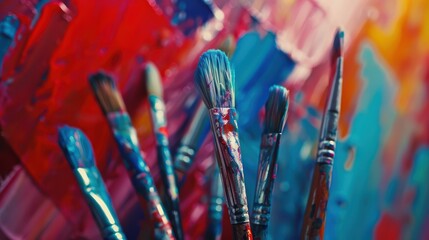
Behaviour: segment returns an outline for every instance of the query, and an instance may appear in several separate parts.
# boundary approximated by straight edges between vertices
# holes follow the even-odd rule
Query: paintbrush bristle
[[[125,106],[121,95],[116,86],[114,80],[110,76],[105,73],[101,72],[97,72],[97,73],[90,76],[89,79],[91,85],[94,93],[99,104],[105,114],[111,113],[112,112],[116,112],[125,111]]]
[[[163,88],[162,81],[158,68],[152,63],[150,62],[146,64],[145,68],[145,72],[146,86],[148,95],[153,95],[162,98],[163,94]]]
[[[81,167],[87,168],[91,167],[95,165],[93,150],[90,142],[83,132],[79,129],[67,126],[63,126],[58,129],[58,143],[62,150],[64,154],[72,169],[83,168]]]
[[[204,102],[209,109],[216,107],[235,108],[235,91],[234,72],[231,67],[230,63],[225,53],[219,50],[209,50],[202,54],[199,60],[198,66],[195,73],[195,82],[196,86],[203,98]]]
[[[333,52],[334,58],[342,57],[344,53],[344,31],[340,28],[338,28],[335,35],[334,39],[333,48]]]
[[[281,86],[275,85],[270,87],[269,91],[269,95],[265,106],[265,110],[264,133],[282,133],[287,118],[287,114],[289,102],[289,91],[285,88]]]

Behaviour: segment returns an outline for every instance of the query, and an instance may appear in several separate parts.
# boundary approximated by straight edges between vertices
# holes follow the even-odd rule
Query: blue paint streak
[[[372,48],[368,43],[363,43],[360,57],[363,67],[361,75],[364,85],[361,93],[356,114],[351,124],[349,137],[343,141],[339,142],[334,167],[330,199],[328,204],[327,223],[325,233],[326,239],[371,239],[382,209],[380,185],[382,169],[380,155],[393,124],[396,114],[394,107],[394,99],[397,86],[395,86],[392,77],[387,74],[387,70]],[[352,169],[348,171],[344,168],[350,147],[354,147],[357,151]]]
[[[1,75],[4,58],[10,48],[13,47],[14,39],[19,27],[20,23],[16,16],[14,15],[9,15],[5,17],[0,21],[0,75]]]

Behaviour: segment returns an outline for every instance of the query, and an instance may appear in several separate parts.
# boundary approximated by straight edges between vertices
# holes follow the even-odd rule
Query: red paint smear
[[[202,51],[216,46],[227,32],[221,34],[211,42],[204,42],[204,48],[195,50],[196,43],[203,40],[196,37],[186,38],[176,29],[170,25],[168,20],[157,12],[145,1],[132,0],[124,1],[92,1],[74,0],[68,9],[61,3],[55,2],[46,4],[33,30],[29,27],[35,13],[33,3],[21,5],[14,1],[1,1],[0,6],[0,14],[13,13],[17,15],[21,22],[14,48],[6,57],[1,81],[13,79],[2,91],[7,93],[7,102],[0,102],[0,118],[4,137],[41,190],[49,197],[67,218],[74,223],[73,232],[77,236],[87,236],[88,226],[95,225],[85,204],[67,163],[57,143],[57,130],[60,125],[66,124],[82,129],[91,141],[97,161],[97,165],[106,183],[121,222],[132,222],[126,216],[136,203],[135,197],[106,120],[98,106],[90,89],[87,76],[101,69],[113,74],[123,95],[130,117],[140,114],[141,104],[144,100],[141,67],[144,62],[150,60],[158,66],[162,75],[166,75],[166,69],[173,70],[165,81],[166,101],[180,102],[183,97],[171,97],[192,81],[186,77],[179,84],[177,76],[190,76]],[[193,194],[186,195],[182,204],[183,216],[188,216],[193,207],[207,193],[200,182],[192,182],[182,190]],[[159,171],[155,165],[156,161],[153,135],[149,132],[138,135],[153,175],[157,179]],[[228,22],[227,29],[233,30],[236,37],[250,26],[249,16],[243,10],[235,10],[242,13],[232,21]],[[184,226],[192,240],[202,236],[206,223],[200,219],[184,219]],[[204,171],[199,170],[196,178],[203,178]],[[201,162],[195,165],[200,169],[205,168]]]
[[[387,239],[392,240],[399,240],[401,237],[401,228],[402,224],[400,220],[396,219],[388,213],[384,213],[381,218],[377,225],[374,236],[376,240],[383,240]]]

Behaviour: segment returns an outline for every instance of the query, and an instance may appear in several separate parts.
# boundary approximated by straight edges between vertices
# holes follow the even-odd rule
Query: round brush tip
[[[145,73],[146,87],[148,95],[153,95],[162,98],[163,94],[163,90],[162,79],[158,69],[154,63],[150,62],[148,62],[145,67]]]
[[[274,85],[269,88],[269,95],[265,106],[265,110],[264,133],[280,133],[283,131],[285,123],[287,118],[287,114],[289,103],[289,92],[286,88],[282,86]]]
[[[63,152],[71,167],[74,169],[81,167],[90,167],[95,164],[93,154],[91,143],[84,133],[80,129],[72,127],[66,125],[59,127],[58,132],[58,142]]]
[[[197,68],[195,72],[195,83],[197,88],[201,94],[205,104],[210,109],[214,107],[235,107],[234,74],[228,58],[224,52],[220,50],[209,50],[202,54],[199,60]]]

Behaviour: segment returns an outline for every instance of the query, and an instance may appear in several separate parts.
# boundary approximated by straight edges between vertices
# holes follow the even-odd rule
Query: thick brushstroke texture
[[[338,144],[327,216],[326,239],[427,239],[429,226],[428,193],[427,189],[429,130],[428,117],[429,69],[429,3],[425,0],[365,1],[317,1],[307,0],[233,1],[219,0],[198,2],[161,0],[93,1],[70,1],[2,0],[0,4],[0,22],[8,15],[14,15],[19,23],[13,38],[1,38],[0,48],[2,63],[0,76],[1,172],[3,178],[0,193],[0,239],[4,236],[26,239],[98,238],[99,234],[89,212],[75,196],[79,192],[55,142],[57,125],[68,124],[81,128],[93,143],[97,163],[127,237],[134,239],[139,236],[143,214],[116,149],[107,125],[90,92],[86,77],[101,68],[114,74],[116,78],[154,177],[159,182],[156,153],[140,72],[146,61],[152,61],[158,66],[163,77],[169,137],[173,153],[188,122],[196,98],[192,78],[199,55],[205,50],[216,47],[229,32],[238,40],[237,49],[232,59],[236,72],[236,93],[240,138],[248,199],[253,199],[262,115],[261,107],[272,84],[285,84],[292,92],[289,118],[279,151],[277,180],[274,187],[272,217],[268,232],[273,239],[297,239],[305,205],[320,123],[320,118],[329,79],[329,44],[335,28],[341,24],[347,35],[344,74],[344,87]],[[213,139],[206,138],[180,192],[181,207],[187,239],[197,239],[205,234],[207,222],[207,174],[213,165]],[[226,213],[222,226],[224,239],[232,235]]]

